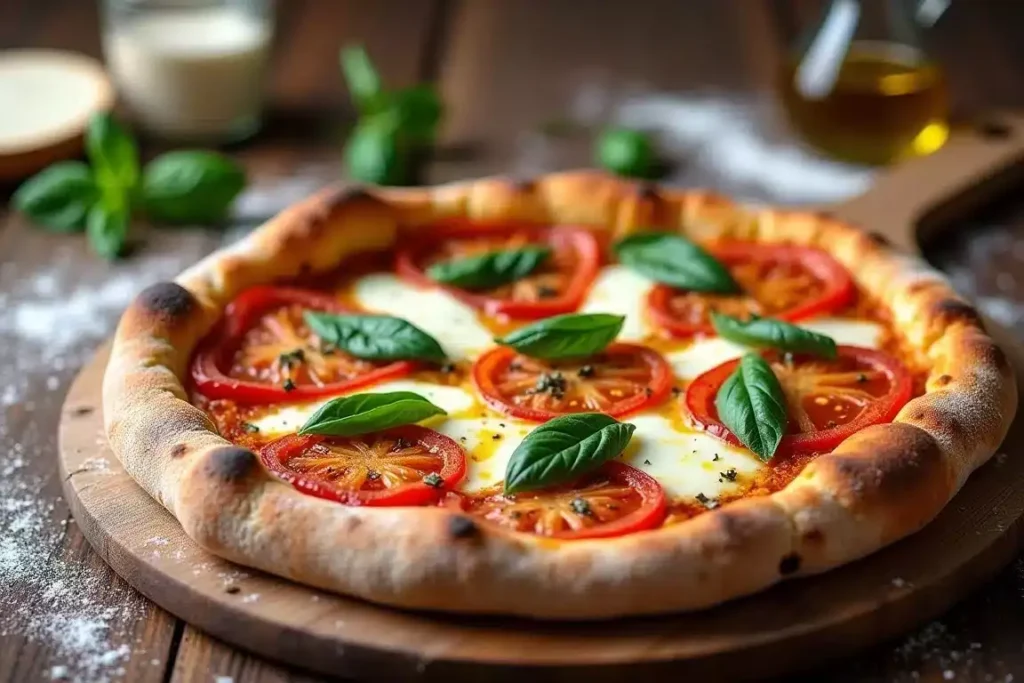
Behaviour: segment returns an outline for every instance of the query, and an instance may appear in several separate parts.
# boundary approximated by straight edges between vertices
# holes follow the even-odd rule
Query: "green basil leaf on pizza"
[[[617,337],[625,321],[625,316],[601,313],[569,314],[551,317],[517,329],[500,338],[495,339],[496,343],[513,348],[523,355],[543,359],[557,359],[589,356],[601,352]]]
[[[323,341],[342,350],[355,357],[367,360],[391,361],[396,360],[421,360],[435,362],[445,362],[446,354],[436,339],[406,320],[388,315],[335,314],[312,311],[305,311],[304,318],[311,331]]]
[[[725,314],[711,312],[711,322],[716,332],[722,337],[730,341],[757,348],[771,348],[793,353],[805,353],[829,359],[837,358],[837,347],[835,341],[829,337],[781,320],[752,316],[747,322]]]
[[[788,418],[783,390],[779,381],[766,360],[756,353],[747,353],[740,360],[734,372],[727,378],[716,395],[715,404],[720,420],[742,444],[751,450],[763,461],[768,461],[774,456],[786,428]]]
[[[605,462],[618,456],[626,447],[635,429],[634,425],[620,422],[603,413],[579,413],[560,416],[546,422],[529,433],[511,455],[505,472],[504,492],[509,494],[539,489],[567,482],[595,469]]]
[[[422,396],[413,392],[401,391],[382,393],[365,393],[335,398],[325,404],[314,413],[299,430],[299,435],[353,436],[416,423],[433,416],[446,415],[445,411]]]
[[[469,290],[480,290],[493,288],[516,281],[530,274],[551,255],[551,249],[546,247],[528,246],[520,248],[492,251],[467,257],[438,262],[428,267],[425,272],[433,281]]]
[[[643,232],[625,238],[614,245],[614,250],[620,262],[629,268],[657,282],[680,288],[699,292],[733,294],[742,291],[725,266],[697,244],[678,234],[659,232]]]

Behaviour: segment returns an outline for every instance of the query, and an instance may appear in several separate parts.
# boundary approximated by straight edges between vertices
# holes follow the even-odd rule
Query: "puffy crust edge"
[[[786,577],[816,573],[859,558],[920,529],[952,498],[971,472],[990,457],[1006,434],[1017,407],[1016,382],[1008,358],[985,333],[979,314],[919,259],[893,252],[876,238],[825,215],[781,210],[747,210],[711,193],[669,190],[591,172],[569,172],[525,182],[494,178],[430,188],[395,190],[328,189],[287,210],[236,245],[211,255],[171,283],[156,284],[137,296],[119,323],[103,387],[106,430],[113,450],[139,484],[177,517],[190,537],[210,551],[234,561],[318,587],[402,607],[551,618],[601,618],[699,609],[762,589]],[[345,255],[386,246],[440,218],[455,216],[483,222],[510,219],[584,224],[616,237],[647,226],[683,231],[699,240],[737,238],[823,246],[850,270],[862,288],[888,310],[909,346],[930,364],[925,394],[909,402],[892,423],[863,430],[811,464],[784,489],[769,496],[741,500],[677,525],[615,539],[558,543],[502,532],[447,509],[349,508],[300,494],[267,474],[254,454],[222,439],[204,413],[189,403],[182,383],[190,353],[236,294],[250,285],[333,268]]]

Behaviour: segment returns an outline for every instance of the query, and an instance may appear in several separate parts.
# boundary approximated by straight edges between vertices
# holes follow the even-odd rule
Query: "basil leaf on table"
[[[397,131],[397,120],[392,116],[383,115],[362,122],[356,126],[346,143],[343,154],[346,169],[353,178],[363,182],[381,185],[403,185],[409,182],[410,165],[405,150],[400,146]]]
[[[19,187],[12,197],[12,206],[36,223],[52,230],[63,232],[77,231],[84,228],[89,211],[101,196],[88,165],[78,161],[66,161],[54,164],[30,178]]]
[[[94,114],[90,122],[86,133],[85,144],[88,158],[91,163],[98,184],[102,186],[111,186],[131,190],[137,185],[140,172],[139,155],[135,141],[127,131],[119,125],[112,115],[106,113]]]
[[[619,333],[625,320],[625,316],[601,313],[587,314],[567,314],[544,319],[513,331],[501,338],[495,339],[496,343],[513,348],[521,354],[535,358],[552,359],[589,356],[600,352],[612,342]]]
[[[602,132],[597,142],[595,159],[601,167],[623,177],[648,178],[654,176],[655,158],[654,148],[648,135],[641,131],[625,128],[612,128]]]
[[[352,436],[415,423],[436,415],[446,415],[445,411],[422,396],[412,392],[400,391],[385,393],[364,393],[332,399],[315,412],[297,432],[301,435],[311,434],[335,436]]]
[[[441,362],[445,360],[446,354],[438,342],[433,337],[404,319],[383,315],[345,314],[333,314],[306,310],[303,317],[310,329],[325,342],[335,346],[355,357],[368,360],[423,360]]]
[[[700,292],[732,294],[740,292],[740,288],[723,265],[698,245],[680,235],[660,232],[645,232],[626,237],[613,246],[620,261],[626,266],[655,281],[684,289]]]
[[[244,187],[246,182],[245,172],[237,163],[215,152],[201,151],[177,151],[161,155],[145,166],[142,188],[142,198],[147,214],[157,221],[173,223],[195,222],[200,223],[216,222],[225,218],[231,204]]]
[[[426,273],[434,281],[470,290],[486,289],[513,282],[527,275],[537,268],[552,253],[550,248],[536,246],[494,251],[472,256],[436,263],[427,268]]]
[[[550,420],[530,432],[514,451],[507,465],[504,486],[505,493],[516,493],[564,483],[598,467],[623,452],[635,429],[634,425],[620,422],[609,416],[599,413],[581,413],[560,416]]]
[[[770,365],[757,353],[747,353],[741,359],[735,371],[727,378],[716,395],[715,403],[720,420],[744,445],[757,454],[762,461],[769,461],[774,455],[787,426],[787,413],[784,394],[781,386]]]
[[[342,48],[339,55],[339,59],[342,71],[353,100],[360,111],[369,109],[382,93],[382,82],[363,45],[354,45]]]
[[[420,145],[433,143],[438,125],[443,115],[443,105],[436,89],[429,85],[418,85],[383,94],[381,98],[381,112],[391,112],[398,120],[398,133],[404,142]]]
[[[716,332],[725,339],[749,346],[761,348],[771,348],[794,353],[807,353],[826,358],[833,359],[838,355],[835,341],[827,336],[777,319],[754,317],[747,321],[723,314],[711,312],[711,322]]]
[[[129,216],[126,198],[115,202],[106,200],[95,203],[88,214],[86,228],[88,240],[94,251],[103,257],[109,259],[114,259],[123,254],[127,239]]]

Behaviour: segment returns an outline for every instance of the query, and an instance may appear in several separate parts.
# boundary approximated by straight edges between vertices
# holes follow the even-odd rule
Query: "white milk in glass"
[[[245,137],[258,127],[262,97],[263,76],[269,52],[270,30],[268,23],[235,7],[215,6],[178,10],[152,10],[122,19],[108,28],[104,41],[107,60],[121,94],[143,126],[158,134],[171,138],[222,140]]]

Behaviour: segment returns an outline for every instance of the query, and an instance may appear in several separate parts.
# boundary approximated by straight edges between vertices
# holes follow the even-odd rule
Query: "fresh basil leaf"
[[[236,163],[223,155],[207,151],[174,151],[158,157],[145,166],[142,189],[142,199],[147,213],[153,220],[170,223],[213,223],[225,218],[232,202],[246,185],[245,171]]]
[[[382,94],[382,84],[378,73],[362,44],[342,47],[339,56],[341,68],[353,100],[361,113],[369,110]]]
[[[36,223],[52,230],[66,232],[78,231],[84,228],[88,212],[101,196],[88,165],[78,161],[67,161],[54,164],[24,182],[12,196],[12,206]]]
[[[433,337],[404,319],[383,315],[368,315],[358,314],[342,315],[310,311],[306,311],[303,315],[309,328],[324,341],[341,349],[354,357],[370,360],[423,360],[442,362],[446,357],[444,350]]]
[[[88,240],[94,251],[106,259],[114,259],[122,255],[127,241],[129,213],[126,198],[111,200],[104,196],[104,200],[93,205],[87,217],[87,224],[86,228]]]
[[[381,110],[391,112],[398,118],[398,132],[404,142],[419,145],[434,143],[438,125],[443,115],[443,106],[437,90],[432,85],[417,85],[390,93],[386,93],[382,96]]]
[[[600,313],[587,314],[567,314],[544,319],[513,331],[501,338],[495,339],[496,343],[510,347],[527,356],[546,359],[590,356],[600,352],[612,342],[619,333],[625,320],[625,316]]]
[[[597,142],[596,151],[596,161],[603,168],[623,177],[648,178],[654,176],[656,158],[653,145],[649,136],[641,131],[624,128],[612,128],[602,132]]]
[[[599,413],[581,413],[558,416],[531,431],[514,451],[507,465],[504,486],[505,493],[516,493],[564,483],[598,467],[623,452],[636,428],[633,424],[619,422],[610,416]]]
[[[832,359],[837,356],[836,343],[832,338],[777,319],[754,317],[747,321],[712,311],[711,316],[712,324],[717,333],[725,339],[749,346],[761,348],[771,348],[794,353],[806,353]]]
[[[87,130],[85,144],[86,150],[98,183],[102,186],[112,186],[129,190],[134,189],[139,179],[139,156],[136,142],[128,132],[118,124],[115,118],[106,112],[93,115]]]
[[[781,386],[770,365],[757,353],[747,353],[741,359],[735,371],[728,377],[719,390],[715,400],[715,404],[721,421],[737,438],[763,461],[770,460],[777,449],[787,425],[787,413],[784,394]]]
[[[726,268],[712,256],[696,244],[680,235],[660,232],[646,232],[630,236],[618,242],[614,249],[620,261],[628,267],[653,280],[680,288],[701,292],[720,293],[736,293],[741,290]]]
[[[398,121],[395,116],[382,115],[360,123],[354,130],[346,143],[343,155],[346,168],[350,176],[359,181],[381,185],[406,185],[410,180],[410,165],[406,149],[399,144]]]
[[[432,279],[438,282],[470,290],[488,289],[519,280],[532,272],[551,254],[551,248],[531,246],[516,249],[498,250],[458,259],[436,263],[427,268],[426,273]]]
[[[385,393],[364,393],[332,399],[315,412],[297,432],[302,435],[309,434],[336,436],[351,436],[416,423],[433,416],[446,414],[446,412],[419,394],[401,391]]]

